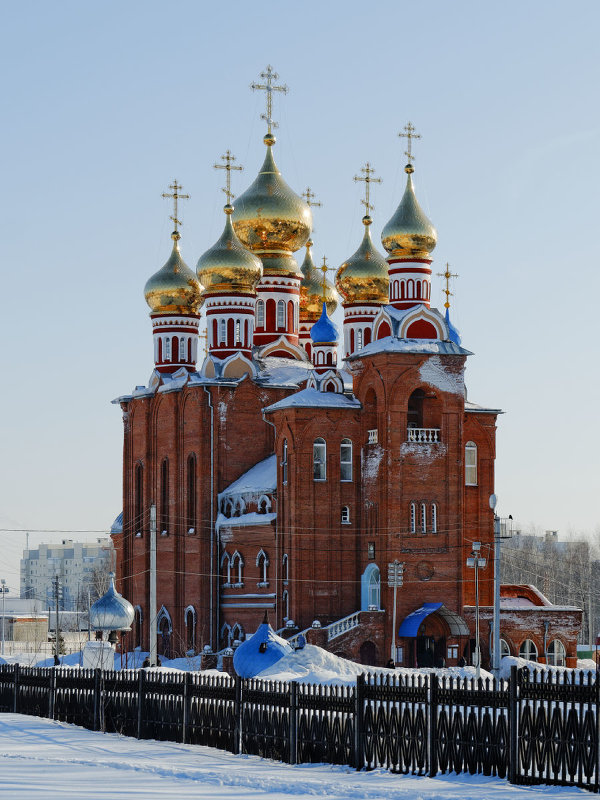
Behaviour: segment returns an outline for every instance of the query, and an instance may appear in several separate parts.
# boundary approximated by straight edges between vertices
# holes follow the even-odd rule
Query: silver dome
[[[114,580],[114,573],[110,572],[110,586],[107,592],[92,605],[90,611],[90,625],[94,630],[109,631],[129,630],[134,618],[134,607],[116,591]]]

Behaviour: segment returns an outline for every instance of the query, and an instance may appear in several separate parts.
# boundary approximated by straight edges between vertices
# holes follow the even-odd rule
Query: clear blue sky
[[[49,530],[106,529],[121,508],[121,418],[111,399],[148,380],[152,367],[151,327],[142,293],[146,278],[166,261],[170,245],[169,203],[160,197],[175,176],[192,196],[183,208],[183,254],[190,267],[221,232],[222,176],[211,165],[229,147],[246,168],[233,187],[239,194],[253,178],[263,158],[263,96],[248,87],[271,62],[291,92],[275,104],[275,118],[280,121],[276,157],[286,179],[298,192],[310,185],[324,205],[315,211],[315,256],[337,266],[356,249],[361,233],[361,190],[351,179],[368,159],[385,182],[374,190],[374,240],[402,197],[404,145],[396,134],[411,119],[423,137],[415,146],[417,194],[439,232],[433,272],[442,271],[447,260],[460,276],[454,287],[453,317],[472,352],[467,377],[470,400],[506,410],[498,426],[497,492],[500,512],[547,530],[594,532],[598,527],[599,460],[597,299],[599,294],[598,193],[600,158],[600,61],[597,56],[600,9],[597,2],[374,2],[339,1],[265,4],[177,2],[21,2],[0,4],[1,166],[0,260],[5,298],[0,318],[3,352],[0,524]],[[5,559],[22,549],[24,537],[3,535]],[[433,299],[442,307],[441,280],[434,280]]]

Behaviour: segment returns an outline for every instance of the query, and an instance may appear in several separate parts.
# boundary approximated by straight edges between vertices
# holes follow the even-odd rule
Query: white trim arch
[[[173,629],[171,616],[165,606],[163,605],[157,615],[157,625],[156,625],[159,636],[161,632],[161,624],[165,619],[168,624],[168,633],[171,634]]]
[[[399,330],[398,334],[400,338],[408,338],[406,333],[411,324],[417,321],[422,320],[431,324],[434,328],[437,335],[437,339],[444,340],[448,338],[448,332],[445,324],[439,314],[422,305],[418,305],[415,309],[410,309],[400,322]]]
[[[380,607],[381,591],[381,577],[379,568],[375,563],[371,563],[366,568],[361,577],[361,611],[368,611],[370,606],[375,605],[379,611]]]

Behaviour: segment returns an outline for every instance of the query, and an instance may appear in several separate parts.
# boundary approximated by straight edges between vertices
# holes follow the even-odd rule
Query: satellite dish
[[[489,500],[489,505],[493,512],[495,510],[497,503],[497,497],[495,494],[491,494]]]

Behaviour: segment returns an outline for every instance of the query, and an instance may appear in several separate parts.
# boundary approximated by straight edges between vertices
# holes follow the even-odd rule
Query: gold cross
[[[230,191],[231,177],[231,170],[243,170],[243,166],[239,165],[235,166],[231,163],[237,159],[232,155],[229,148],[221,158],[221,159],[227,163],[223,164],[216,163],[212,166],[217,169],[222,169],[226,170],[226,187],[221,189],[227,195],[227,205],[230,205],[231,200],[236,196]]]
[[[264,84],[252,83],[250,87],[254,90],[264,90],[266,93],[266,102],[267,100],[266,114],[261,114],[261,119],[267,122],[269,136],[272,132],[272,127],[277,128],[278,124],[272,120],[272,92],[277,91],[284,93],[288,93],[288,87],[285,85],[278,86],[273,84],[279,77],[270,65],[268,65],[265,72],[261,72],[260,76],[265,82]]]
[[[317,196],[311,190],[308,186],[306,190],[303,194],[302,192],[302,197],[305,198],[306,204],[310,207],[316,206],[321,208],[322,204],[320,201],[316,201],[313,199]]]
[[[174,213],[169,217],[174,223],[176,232],[178,230],[178,226],[183,223],[178,218],[178,199],[190,199],[190,194],[180,194],[178,190],[179,190],[183,187],[178,184],[176,178],[169,187],[169,188],[173,190],[173,194],[166,193],[162,193],[162,198],[171,198],[174,202]]]
[[[412,153],[412,139],[420,139],[422,135],[414,133],[416,129],[409,120],[407,125],[403,128],[404,132],[400,132],[397,136],[407,138],[408,142],[407,150],[405,151],[405,155],[407,156],[409,164],[411,163],[414,157]]]
[[[323,256],[323,264],[318,268],[323,272],[322,285],[322,302],[325,303],[326,301],[326,296],[327,282],[326,278],[327,272],[331,269],[327,265],[326,258],[327,257]]]
[[[360,202],[365,205],[366,211],[366,215],[369,216],[374,207],[370,202],[370,183],[382,183],[382,179],[373,177],[375,171],[371,166],[368,161],[365,166],[360,169],[364,173],[364,177],[358,176],[354,176],[354,181],[361,181],[365,183],[365,199]]]
[[[446,288],[443,290],[446,295],[446,301],[444,305],[445,309],[449,309],[450,307],[449,297],[454,295],[449,289],[450,279],[453,278],[457,278],[460,276],[457,274],[449,272],[449,263],[446,264],[446,269],[444,273],[437,273],[437,276],[445,278],[446,282]]]

